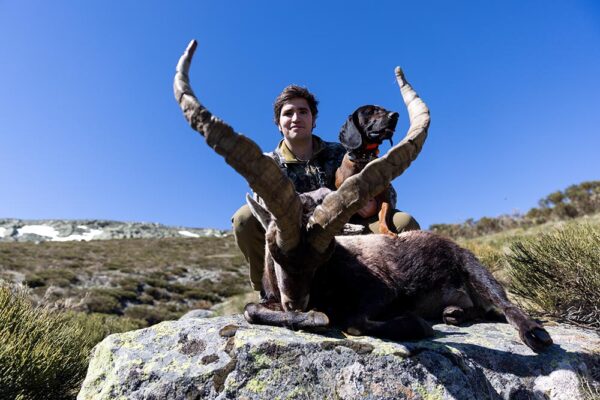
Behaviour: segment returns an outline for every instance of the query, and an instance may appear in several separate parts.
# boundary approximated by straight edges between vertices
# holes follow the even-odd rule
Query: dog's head
[[[342,127],[339,136],[340,143],[344,146],[350,156],[359,159],[371,159],[377,156],[379,145],[385,140],[391,140],[395,130],[398,119],[398,113],[389,111],[379,106],[371,105],[366,105],[360,107],[352,113]]]

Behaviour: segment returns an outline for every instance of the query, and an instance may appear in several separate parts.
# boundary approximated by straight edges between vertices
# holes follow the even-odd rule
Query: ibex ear
[[[271,213],[263,206],[248,194],[246,194],[246,202],[249,207],[251,212],[255,218],[259,221],[265,230],[267,230],[267,228],[272,219]]]
[[[347,120],[342,127],[339,134],[339,140],[346,150],[349,151],[356,149],[360,147],[362,143],[362,139],[361,134],[359,130],[355,124],[353,120],[354,120],[353,115],[350,115]]]

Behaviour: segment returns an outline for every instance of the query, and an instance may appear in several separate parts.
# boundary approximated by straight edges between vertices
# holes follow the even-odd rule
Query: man
[[[277,148],[267,155],[273,158],[292,181],[297,191],[302,193],[326,187],[335,191],[335,172],[341,163],[346,150],[339,144],[324,141],[312,133],[316,125],[318,100],[305,88],[291,84],[283,90],[274,102],[274,121],[283,137]],[[234,215],[232,219],[234,235],[238,246],[250,265],[250,278],[253,290],[262,291],[262,277],[264,264],[265,236],[264,230],[256,218],[252,215],[248,206],[244,205]],[[352,218],[351,222],[365,226],[370,232],[379,233],[376,203],[373,199]],[[419,225],[413,217],[406,213],[395,210],[393,221],[398,232],[419,229]]]

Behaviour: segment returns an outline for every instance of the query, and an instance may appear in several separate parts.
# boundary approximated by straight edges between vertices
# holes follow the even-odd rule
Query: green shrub
[[[31,288],[42,287],[46,285],[45,279],[34,273],[27,273],[25,277],[24,284]]]
[[[25,282],[29,287],[37,287],[53,285],[61,287],[67,287],[79,281],[77,275],[68,269],[58,268],[48,268],[39,270],[34,273],[26,273]]]
[[[508,255],[509,271],[512,286],[511,291],[546,313],[562,319],[600,329],[600,307],[598,301],[600,297],[600,228],[587,224],[569,224],[563,228],[540,234],[536,237],[526,238],[516,241],[510,246],[512,253]]]
[[[122,310],[127,302],[137,302],[138,295],[136,291],[134,290],[112,287],[105,288],[95,288],[90,291],[84,302],[89,312],[111,314],[122,314]]]
[[[141,327],[143,324],[125,318],[52,310],[46,307],[38,307],[33,304],[25,288],[0,283],[0,399],[75,399],[87,370],[89,355],[93,346],[110,333],[125,331]]]
[[[99,293],[97,294],[93,293],[85,299],[84,303],[88,311],[92,313],[117,314],[121,313],[123,307],[119,300],[112,296],[105,294]]]
[[[0,398],[23,398],[32,399],[63,398],[73,397],[86,371],[88,353],[91,347],[91,338],[81,325],[73,324],[63,315],[33,306],[23,289],[12,289],[5,285],[1,285],[0,293]]]
[[[126,317],[136,320],[144,321],[148,326],[153,325],[166,320],[171,320],[178,319],[183,313],[183,311],[176,311],[169,309],[168,305],[155,306],[141,305],[134,305],[126,308],[124,313]]]

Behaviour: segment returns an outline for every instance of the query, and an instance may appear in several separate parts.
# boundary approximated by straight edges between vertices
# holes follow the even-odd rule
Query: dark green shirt
[[[337,169],[341,164],[345,151],[341,144],[332,142],[326,142],[313,134],[313,154],[310,160],[306,161],[298,160],[295,155],[291,152],[283,139],[279,144],[277,148],[272,152],[266,154],[274,159],[282,169],[293,182],[297,192],[303,193],[315,190],[324,187],[335,190],[335,173]]]

